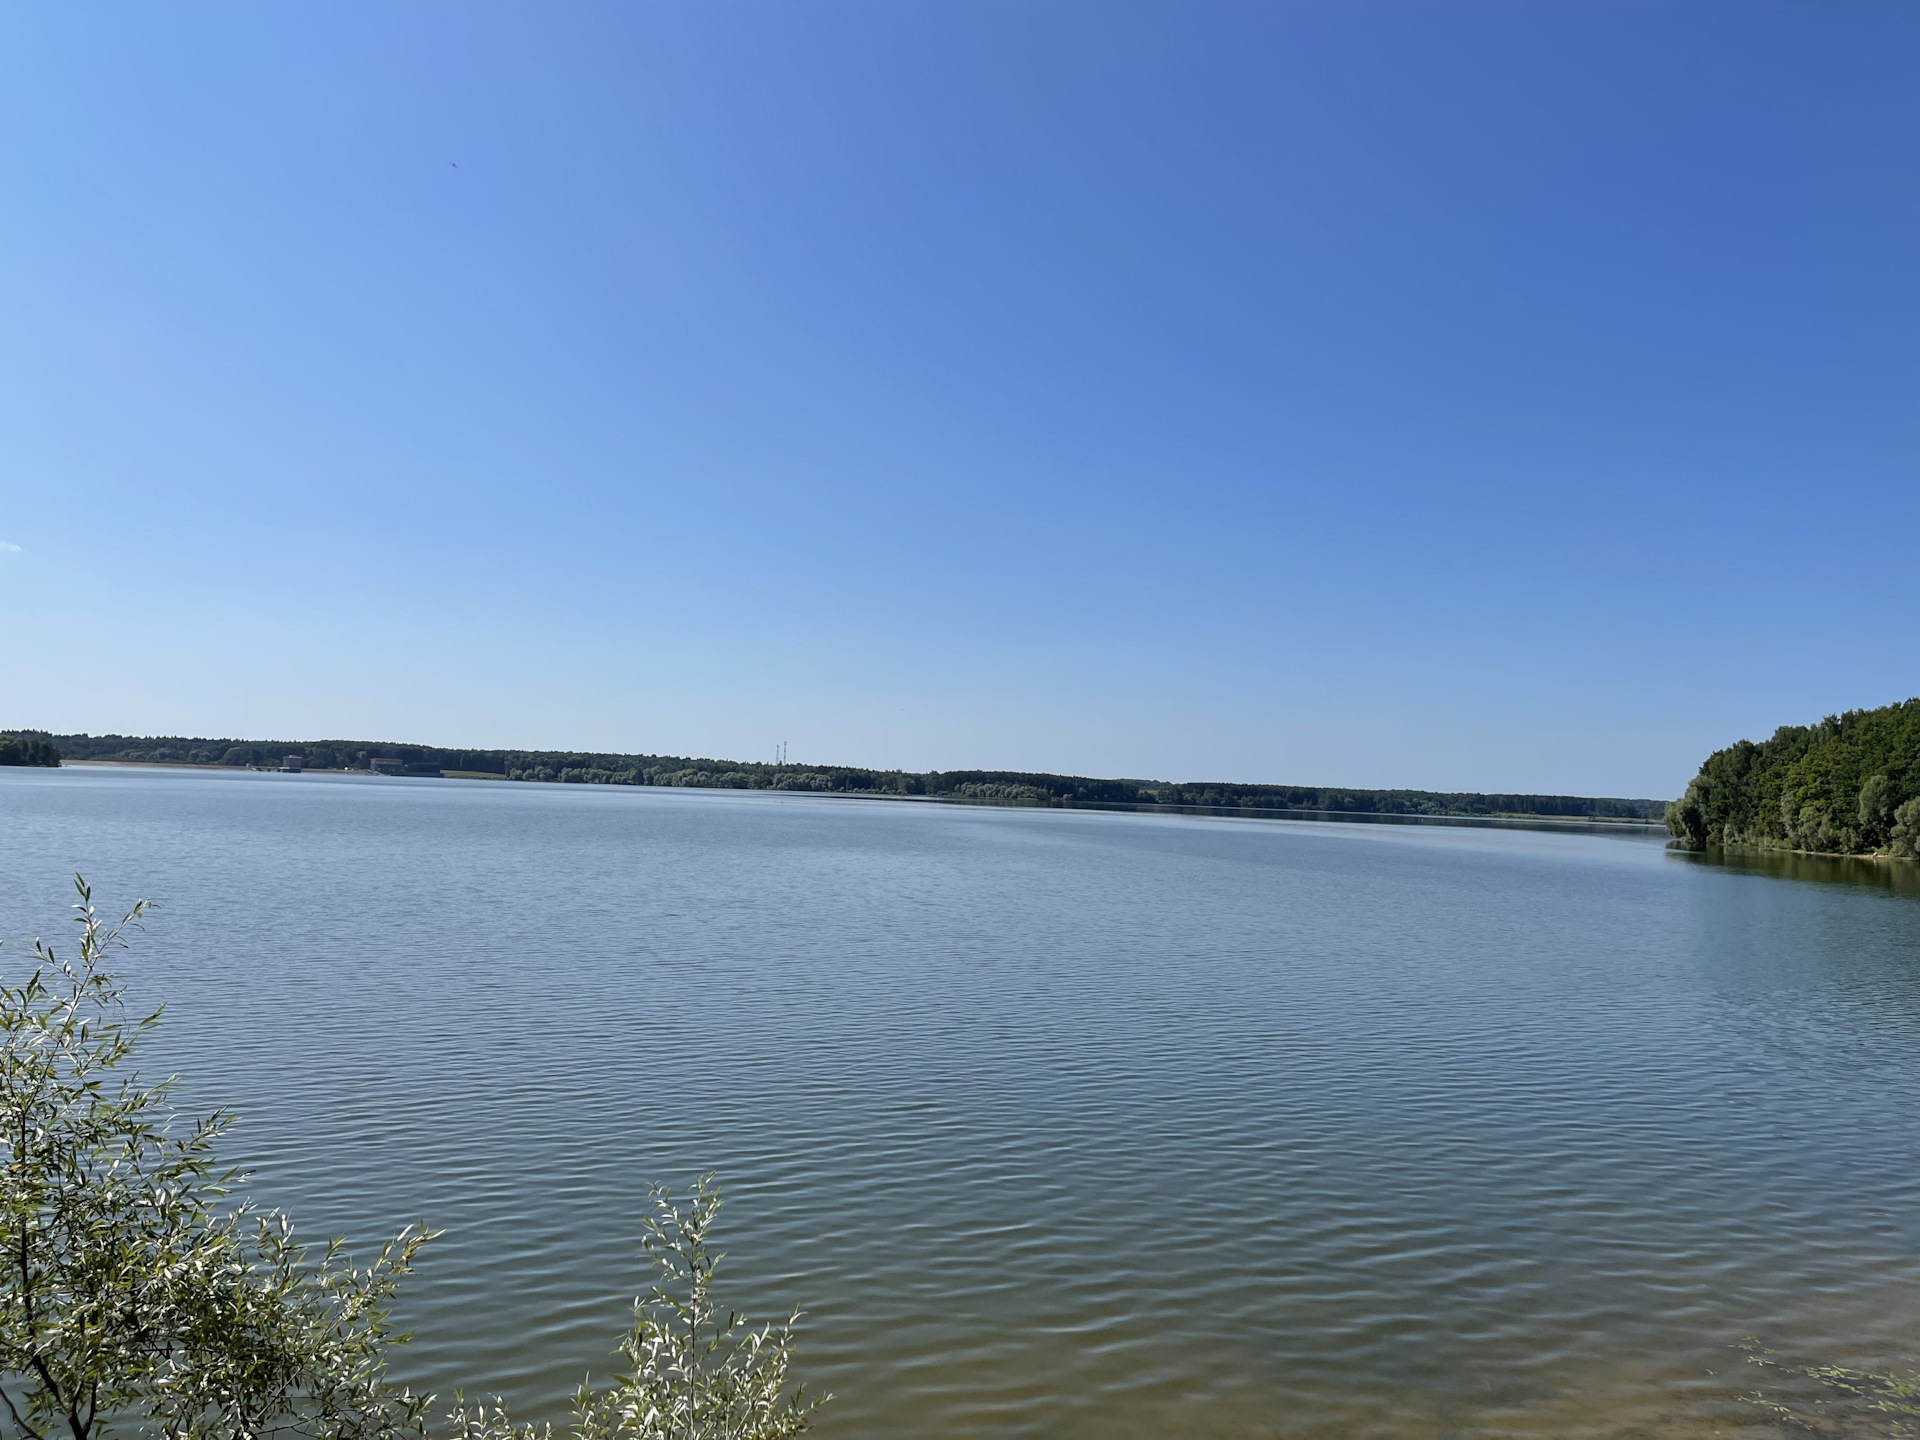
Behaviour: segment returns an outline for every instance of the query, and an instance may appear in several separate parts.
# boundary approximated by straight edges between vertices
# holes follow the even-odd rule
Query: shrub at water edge
[[[392,1293],[431,1233],[417,1225],[400,1233],[368,1268],[355,1269],[336,1240],[316,1254],[295,1240],[288,1218],[229,1198],[241,1175],[219,1166],[214,1149],[234,1118],[226,1111],[181,1126],[171,1104],[174,1080],[144,1086],[130,1065],[139,1041],[160,1023],[161,1011],[128,1018],[120,985],[104,964],[149,910],[141,901],[117,924],[103,924],[78,877],[80,942],[72,958],[34,940],[29,974],[17,985],[0,978],[0,1115],[8,1154],[0,1195],[0,1405],[22,1440],[93,1440],[128,1426],[178,1440],[261,1440],[281,1433],[323,1440],[426,1440],[431,1399],[389,1380],[388,1351],[408,1338],[390,1325]],[[720,1194],[705,1176],[684,1218],[659,1191],[643,1243],[667,1282],[636,1303],[632,1327],[619,1347],[633,1371],[576,1397],[576,1429],[583,1440],[776,1440],[805,1431],[817,1403],[787,1386],[794,1322],[754,1330],[713,1307],[710,1281],[721,1256],[706,1247]],[[450,1421],[463,1440],[502,1440],[534,1433],[495,1407],[469,1408],[458,1402]]]
[[[724,1253],[709,1250],[706,1238],[722,1202],[712,1176],[702,1176],[692,1187],[688,1214],[682,1215],[661,1186],[653,1189],[656,1214],[646,1220],[643,1245],[666,1281],[635,1302],[633,1326],[617,1348],[632,1368],[598,1389],[584,1382],[575,1395],[572,1435],[579,1440],[785,1440],[808,1429],[813,1411],[832,1396],[809,1401],[802,1386],[787,1390],[797,1309],[785,1325],[752,1328],[740,1314],[719,1311],[712,1300],[711,1278]],[[516,1425],[501,1405],[468,1407],[457,1398],[453,1418],[464,1440],[554,1440],[553,1426]]]

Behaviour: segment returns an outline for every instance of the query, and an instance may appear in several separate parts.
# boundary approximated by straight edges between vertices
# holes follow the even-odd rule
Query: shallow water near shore
[[[68,876],[83,869],[108,907],[150,894],[162,905],[127,965],[139,997],[170,1004],[149,1068],[182,1071],[191,1105],[240,1110],[233,1155],[308,1231],[370,1242],[416,1218],[445,1229],[406,1291],[404,1376],[439,1393],[504,1394],[526,1418],[558,1418],[582,1371],[603,1372],[643,1272],[634,1256],[647,1183],[716,1170],[725,1184],[723,1298],[769,1318],[802,1304],[802,1371],[835,1393],[823,1437],[1697,1435],[1738,1433],[1744,1335],[1800,1359],[1882,1364],[1920,1357],[1920,896],[1886,866],[1678,855],[1648,837],[957,808],[665,790],[80,768],[0,772],[0,933],[60,935]]]

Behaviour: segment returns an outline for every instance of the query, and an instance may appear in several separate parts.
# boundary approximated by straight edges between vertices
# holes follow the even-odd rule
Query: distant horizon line
[[[837,779],[861,776],[927,783],[947,780],[959,785],[1044,790],[1054,798],[1180,804],[1206,803],[1197,794],[1220,795],[1219,803],[1244,806],[1245,800],[1291,797],[1468,801],[1546,801],[1633,806],[1648,820],[1658,817],[1644,812],[1668,803],[1657,797],[1593,796],[1562,792],[1441,790],[1404,786],[1315,785],[1260,781],[1195,780],[1175,782],[1137,777],[1101,777],[999,767],[971,767],[948,770],[684,756],[652,752],[506,746],[476,747],[379,740],[323,738],[306,740],[54,731],[22,727],[9,732],[48,739],[75,759],[120,759],[238,769],[286,759],[293,750],[334,752],[313,762],[313,768],[358,769],[374,758],[426,768],[431,757],[499,761],[501,778],[557,780],[568,770],[595,776],[586,782],[710,787],[720,774]],[[743,788],[826,789],[830,794],[873,789],[869,786],[760,785]],[[658,773],[662,761],[676,766],[671,779],[599,779],[600,774],[625,776]],[[1137,794],[1064,794],[1086,787],[1125,787]],[[192,746],[190,755],[129,755],[128,750],[175,749]],[[256,752],[282,750],[282,755],[229,760],[234,749]],[[624,762],[618,772],[605,765],[553,765],[557,762]],[[476,770],[471,764],[447,763],[433,770]],[[350,751],[360,765],[328,764]],[[694,772],[708,779],[679,778]],[[1295,804],[1283,808],[1327,808]],[[554,775],[532,773],[543,768]]]

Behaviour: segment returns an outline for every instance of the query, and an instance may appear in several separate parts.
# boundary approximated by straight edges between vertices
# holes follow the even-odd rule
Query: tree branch
[[[42,1433],[31,1426],[22,1418],[4,1387],[0,1387],[0,1402],[4,1402],[7,1411],[17,1429],[29,1440],[43,1440]]]

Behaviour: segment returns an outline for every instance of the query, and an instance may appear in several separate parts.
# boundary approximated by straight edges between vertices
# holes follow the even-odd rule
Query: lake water
[[[438,1392],[503,1393],[528,1417],[554,1415],[583,1371],[603,1372],[643,1274],[635,1254],[647,1183],[717,1170],[725,1188],[723,1298],[764,1316],[802,1305],[804,1375],[836,1394],[821,1435],[959,1437],[1651,1435],[1729,1433],[1746,1334],[1794,1357],[1863,1362],[1920,1358],[1920,899],[1913,868],[1850,863],[1711,864],[1639,836],[1248,821],[679,791],[83,768],[0,771],[0,932],[58,934],[75,869],[110,906],[151,895],[163,904],[127,964],[140,996],[171,1003],[150,1067],[181,1070],[193,1105],[241,1110],[234,1154],[307,1231],[371,1240],[419,1217],[445,1229],[406,1292],[404,1374]]]

